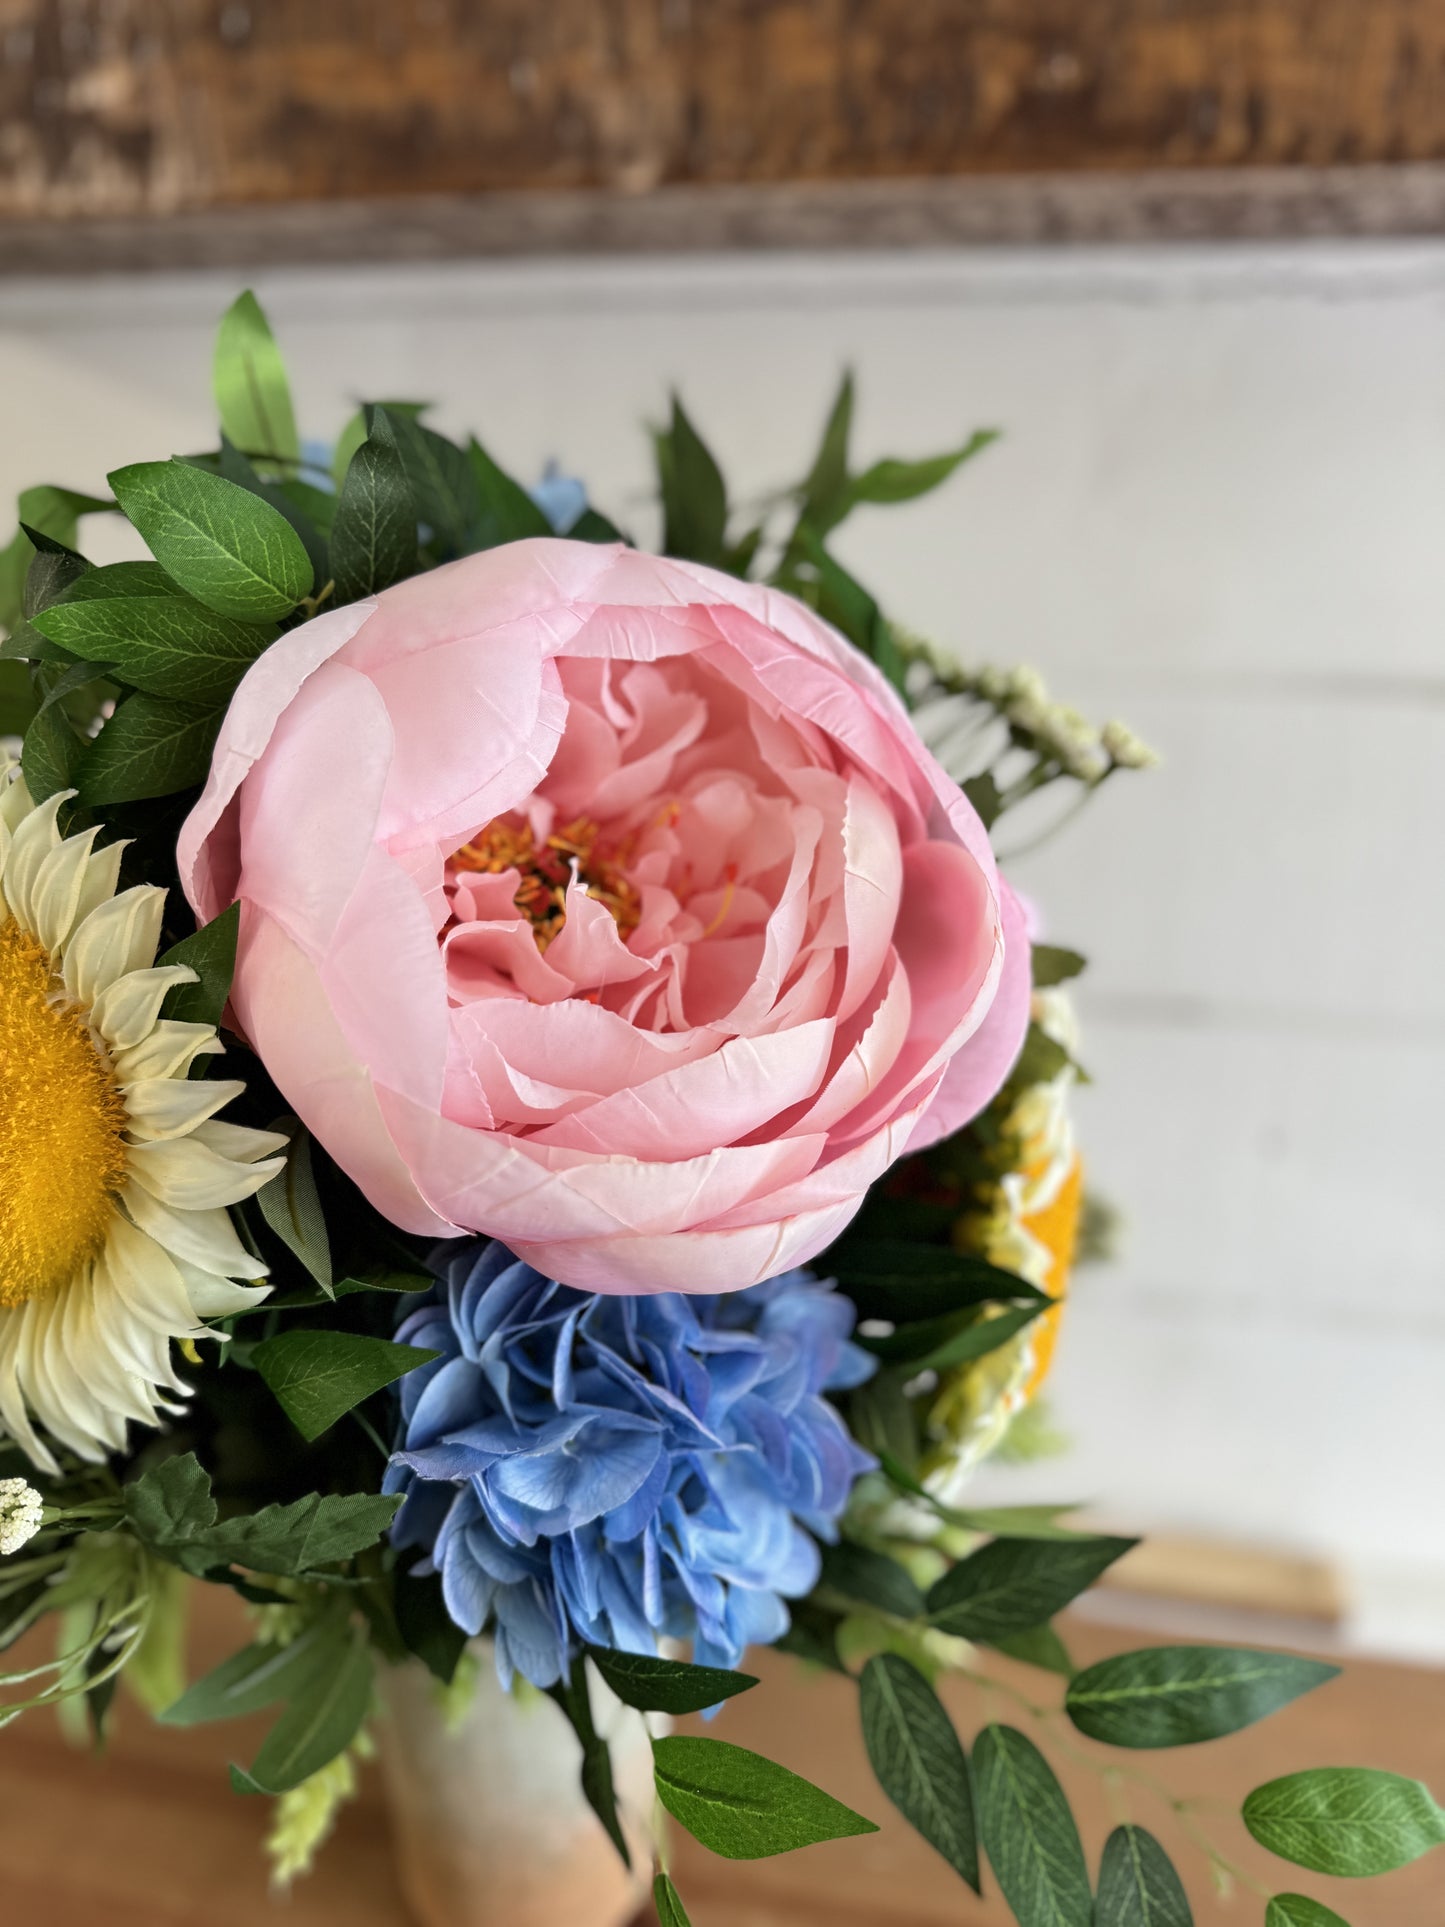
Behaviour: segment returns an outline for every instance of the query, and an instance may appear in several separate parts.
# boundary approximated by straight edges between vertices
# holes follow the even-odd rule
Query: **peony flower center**
[[[13,1306],[59,1287],[103,1248],[113,1200],[125,1180],[127,1112],[112,1069],[97,1047],[82,1013],[58,992],[50,956],[43,945],[11,919],[0,922],[0,1306]]]
[[[520,879],[513,901],[531,925],[539,949],[544,952],[564,926],[566,890],[575,870],[588,895],[602,903],[612,915],[624,941],[636,929],[641,917],[641,897],[623,869],[625,851],[608,847],[597,824],[584,816],[560,827],[539,844],[529,820],[511,812],[494,820],[450,858],[455,870],[494,874],[517,870]]]

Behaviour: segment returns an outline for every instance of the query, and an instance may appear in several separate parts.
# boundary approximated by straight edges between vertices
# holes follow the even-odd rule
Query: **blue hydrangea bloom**
[[[585,484],[579,479],[564,473],[554,459],[548,459],[541,480],[529,490],[532,499],[547,518],[556,534],[565,535],[577,522],[589,506]]]
[[[600,1296],[564,1287],[524,1264],[500,1244],[471,1241],[439,1251],[441,1286],[400,1324],[397,1339],[442,1353],[401,1381],[401,1434],[384,1489],[406,1495],[391,1531],[395,1544],[425,1552],[417,1571],[440,1571],[448,1613],[473,1635],[491,1622],[504,1684],[518,1671],[539,1687],[557,1682],[580,1642],[651,1654],[662,1637],[691,1641],[696,1662],[733,1667],[748,1645],[776,1641],[790,1624],[784,1598],[806,1595],[819,1575],[818,1538],[831,1540],[855,1479],[875,1462],[854,1443],[824,1392],[861,1384],[874,1362],[849,1340],[855,1313],[848,1299],[802,1270],[727,1296]]]

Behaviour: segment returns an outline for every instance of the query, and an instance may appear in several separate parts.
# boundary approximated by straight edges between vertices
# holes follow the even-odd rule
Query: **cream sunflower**
[[[36,806],[19,772],[0,768],[0,1422],[39,1467],[56,1467],[35,1426],[86,1460],[124,1447],[127,1421],[156,1425],[188,1391],[172,1363],[171,1343],[210,1335],[203,1321],[256,1303],[267,1267],[244,1249],[224,1208],[254,1193],[281,1168],[284,1138],[216,1121],[215,1113],[245,1089],[241,1081],[187,1079],[193,1059],[223,1050],[213,1027],[161,1018],[161,1002],[173,984],[195,980],[184,966],[154,967],[165,891],[148,885],[117,892],[121,845],[96,846],[96,830],[64,838],[57,825],[63,795]]]

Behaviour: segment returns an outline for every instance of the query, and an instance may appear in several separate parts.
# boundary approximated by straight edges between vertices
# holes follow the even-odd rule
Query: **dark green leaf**
[[[1040,1625],[1089,1586],[1138,1540],[1114,1537],[1081,1537],[1062,1541],[999,1538],[960,1561],[937,1581],[927,1596],[928,1616],[937,1627],[956,1636],[990,1642]]]
[[[168,1459],[122,1489],[126,1516],[137,1536],[146,1544],[163,1553],[188,1542],[214,1525],[217,1509],[211,1493],[210,1479],[193,1452]]]
[[[935,489],[950,477],[958,467],[999,438],[996,430],[975,431],[961,447],[946,454],[914,461],[905,461],[889,458],[881,460],[850,481],[847,492],[848,506],[859,503],[894,504],[912,500]]]
[[[1078,976],[1086,968],[1086,960],[1081,953],[1059,946],[1034,943],[1031,950],[1033,983],[1036,988],[1045,988],[1060,984]]]
[[[186,965],[196,973],[196,983],[175,985],[167,992],[161,1013],[167,1019],[218,1026],[228,998],[234,971],[241,905],[237,903],[169,949],[157,961],[160,966]]]
[[[1073,1061],[1067,1048],[1045,1032],[1038,1023],[1030,1022],[1020,1054],[1010,1072],[1010,1083],[1022,1086],[1051,1082]]]
[[[929,1369],[942,1372],[1000,1349],[1037,1318],[1045,1307],[1042,1295],[1039,1302],[995,1313],[967,1312],[951,1317],[902,1326],[886,1337],[859,1336],[858,1344],[889,1362],[906,1363],[914,1372]]]
[[[459,555],[467,551],[469,533],[476,519],[478,495],[476,479],[468,455],[445,437],[389,407],[385,410],[420,520],[428,527],[448,555]]]
[[[986,830],[991,830],[1002,812],[1003,803],[1001,790],[997,780],[991,771],[985,771],[967,779],[960,786],[965,797],[974,809]]]
[[[264,314],[250,290],[243,292],[223,316],[217,335],[213,366],[213,386],[222,428],[232,443],[254,455],[291,460],[299,458],[299,442],[285,367]]]
[[[924,1598],[909,1572],[895,1560],[882,1552],[846,1540],[822,1548],[821,1585],[829,1591],[889,1616],[906,1620],[922,1617],[925,1610]]]
[[[273,621],[291,612],[313,588],[313,568],[299,536],[277,509],[239,485],[178,460],[133,464],[108,477],[122,508],[165,569],[189,593],[218,613],[242,620]]]
[[[156,563],[122,563],[92,570],[72,583],[64,597],[35,616],[35,629],[65,650],[113,665],[120,679],[138,689],[207,707],[226,703],[241,677],[275,637],[275,625],[237,622],[214,612],[184,593]]]
[[[322,586],[330,577],[327,541],[313,519],[308,506],[303,506],[294,483],[267,480],[261,476],[246,455],[223,435],[218,471],[223,478],[245,489],[275,509],[292,528],[305,548],[315,584]],[[333,499],[313,490],[306,493],[307,504],[317,498],[329,508]]]
[[[988,1642],[1004,1656],[1068,1678],[1073,1678],[1075,1669],[1064,1643],[1052,1625],[1044,1624]]]
[[[481,506],[472,540],[474,548],[483,549],[523,538],[552,535],[553,531],[545,514],[523,487],[500,468],[473,436],[469,443],[468,453],[476,483]]]
[[[46,535],[67,546],[74,543],[80,516],[114,509],[114,501],[51,485],[40,485],[21,491],[18,503],[18,522],[23,525],[0,555],[0,627],[11,628],[22,618],[27,575],[36,551],[29,530]]]
[[[1077,1729],[1106,1744],[1131,1748],[1171,1747],[1207,1741],[1245,1728],[1337,1675],[1339,1668],[1295,1655],[1206,1646],[1159,1646],[1114,1656],[1084,1670],[1071,1683],[1064,1706]]]
[[[710,1850],[728,1859],[758,1859],[826,1840],[878,1831],[875,1825],[790,1771],[746,1749],[722,1741],[690,1736],[670,1736],[652,1742],[658,1798],[673,1818]]]
[[[720,468],[675,395],[669,429],[654,438],[664,519],[663,547],[667,554],[716,566],[723,562],[727,517],[726,489]]]
[[[383,408],[392,419],[400,416],[416,421],[431,404],[392,399],[381,402],[363,404],[344,426],[333,451],[332,462],[332,475],[338,490],[343,486],[345,476],[357,449],[368,439],[370,422],[376,409]]]
[[[811,574],[797,584],[820,614],[875,662],[879,659],[883,619],[877,603],[870,593],[837,562],[810,529],[803,528],[797,538]],[[794,587],[791,581],[783,586]]]
[[[972,1787],[964,1752],[950,1721],[930,1684],[914,1666],[897,1654],[883,1653],[870,1658],[863,1671],[860,1688],[863,1735],[872,1766],[883,1790],[914,1827],[976,1892],[981,1891],[977,1834]]]
[[[1248,1830],[1261,1845],[1282,1858],[1323,1874],[1344,1877],[1372,1877],[1403,1867],[1445,1841],[1445,1816],[1423,1784],[1383,1770],[1360,1768],[1317,1768],[1278,1778],[1252,1791],[1244,1801],[1243,1816]]]
[[[632,1866],[630,1849],[618,1815],[609,1745],[597,1732],[593,1718],[585,1659],[579,1655],[572,1661],[570,1673],[547,1691],[570,1721],[581,1747],[580,1783],[585,1797],[603,1826],[627,1869]]]
[[[414,572],[418,565],[417,505],[397,444],[391,419],[382,407],[372,410],[370,434],[355,452],[342,484],[331,533],[331,563],[339,602],[346,603],[377,593]]]
[[[444,1684],[450,1684],[467,1643],[467,1636],[446,1611],[439,1574],[419,1576],[397,1571],[392,1584],[397,1629],[407,1649],[421,1659],[431,1673]]]
[[[327,1228],[313,1170],[310,1136],[295,1118],[283,1117],[272,1126],[291,1138],[284,1168],[257,1193],[257,1202],[268,1225],[292,1251],[329,1296],[334,1295],[332,1265]]]
[[[250,1778],[266,1791],[275,1794],[299,1785],[343,1751],[355,1737],[370,1708],[373,1683],[373,1665],[369,1646],[357,1631],[340,1628],[328,1647],[319,1651],[297,1685],[290,1692],[285,1708],[263,1743],[250,1769]]]
[[[309,1573],[347,1559],[376,1543],[399,1508],[399,1497],[354,1493],[323,1496],[314,1494],[287,1505],[276,1504],[214,1526],[182,1547],[179,1562],[198,1576],[233,1563],[264,1573],[290,1575]]]
[[[41,713],[64,702],[76,692],[106,681],[109,675],[109,665],[93,661],[76,661],[72,659],[52,678],[43,678],[45,691],[41,705]],[[67,713],[74,719],[74,713],[67,704]]]
[[[181,703],[146,693],[136,693],[122,701],[83,754],[75,777],[83,800],[92,807],[166,796],[200,783],[206,776],[224,710]]]
[[[678,1716],[704,1711],[757,1685],[756,1678],[744,1673],[614,1650],[588,1647],[588,1656],[609,1688],[624,1704],[642,1711],[656,1711]]]
[[[78,772],[89,745],[72,727],[62,708],[55,707],[38,714],[27,727],[22,747],[21,768],[33,801],[39,804],[57,792],[76,787]]]
[[[1127,1825],[1116,1828],[1107,1840],[1102,1859],[1094,1927],[1193,1927],[1193,1915],[1183,1888],[1167,1854],[1152,1834],[1136,1826]]]
[[[655,1877],[652,1890],[654,1909],[658,1918],[658,1927],[690,1927],[690,1923],[674,1885],[666,1872],[659,1872]]]
[[[1065,1794],[1043,1756],[1023,1734],[1006,1726],[990,1725],[980,1735],[974,1749],[973,1762],[984,1845],[1004,1895],[1020,1927],[1092,1927],[1092,1895],[1081,1843]]]
[[[292,1328],[259,1343],[250,1360],[302,1436],[312,1442],[353,1407],[413,1369],[440,1355],[435,1352],[356,1333]]]
[[[611,520],[589,507],[567,531],[568,539],[603,543],[626,542],[627,538]]]
[[[802,492],[798,520],[812,528],[820,536],[824,535],[847,513],[848,452],[854,402],[854,387],[851,371],[845,371],[830,411],[818,452]]]
[[[1329,1908],[1307,1897],[1295,1894],[1284,1894],[1271,1899],[1266,1910],[1265,1927],[1349,1927],[1342,1917]]]
[[[774,1648],[806,1663],[847,1676],[850,1670],[842,1663],[837,1650],[837,1632],[842,1617],[810,1601],[795,1601],[789,1605],[790,1626],[774,1644]]]
[[[22,524],[23,533],[29,538],[36,552],[27,571],[23,601],[23,615],[30,621],[57,600],[90,569],[91,565],[84,557],[40,531]]]
[[[948,1247],[899,1238],[846,1237],[827,1252],[825,1264],[863,1318],[889,1319],[897,1324],[945,1317],[989,1303],[1043,1303],[1046,1295],[1022,1277],[968,1254],[957,1253]]]

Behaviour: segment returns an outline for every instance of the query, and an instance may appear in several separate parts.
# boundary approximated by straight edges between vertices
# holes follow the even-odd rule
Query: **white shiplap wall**
[[[1119,1524],[1242,1539],[1334,1556],[1353,1578],[1362,1643],[1445,1653],[1445,1281],[1441,1097],[1445,1082],[1445,912],[1440,885],[1445,774],[1445,247],[1407,246],[544,263],[266,276],[258,284],[291,358],[309,432],[328,432],[360,393],[441,396],[440,422],[471,425],[523,475],[554,453],[636,524],[648,479],[642,426],[676,380],[744,493],[797,474],[841,364],[858,369],[860,452],[928,452],[981,422],[1005,427],[1005,442],[929,503],[859,516],[841,547],[901,617],[969,656],[1036,663],[1086,710],[1127,716],[1169,759],[1154,778],[1115,785],[1069,835],[1017,867],[1056,935],[1091,952],[1083,1129],[1096,1184],[1126,1207],[1132,1227],[1122,1263],[1087,1275],[1072,1311],[1054,1394],[1074,1449],[1066,1462],[989,1474],[995,1496],[1086,1494]],[[209,338],[232,283],[195,275],[135,282],[0,283],[0,497],[37,478],[90,486],[115,463],[206,443]]]

